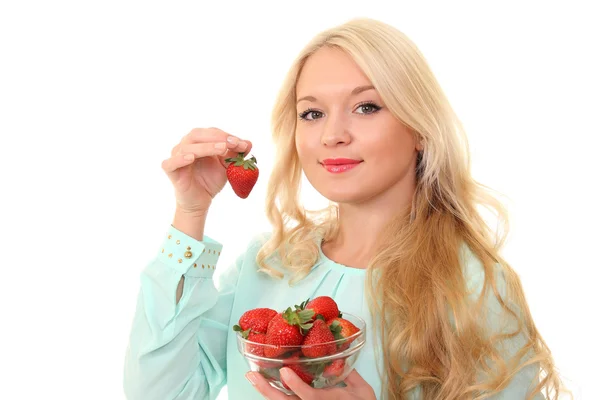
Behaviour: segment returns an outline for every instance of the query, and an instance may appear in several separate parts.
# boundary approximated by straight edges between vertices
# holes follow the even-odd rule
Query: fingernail
[[[218,142],[220,143],[216,143],[215,146],[216,149],[225,149],[226,147],[226,143],[222,142]]]
[[[184,159],[190,161],[190,160],[194,160],[194,154],[187,154],[183,156]]]
[[[280,375],[286,380],[288,380],[290,377],[290,373],[288,369],[284,368],[283,368],[281,369],[280,370]]]
[[[257,382],[256,378],[253,373],[250,372],[245,375],[245,376],[248,380],[253,386],[256,386]]]
[[[239,141],[239,139],[233,136],[228,136],[227,139],[228,142],[232,144],[237,144]]]
[[[239,148],[243,151],[244,150],[246,150],[247,146],[248,146],[246,142],[241,142],[239,146],[241,147]]]

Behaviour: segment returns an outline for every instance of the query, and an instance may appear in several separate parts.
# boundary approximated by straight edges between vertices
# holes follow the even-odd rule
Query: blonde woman
[[[217,129],[192,129],[173,150],[162,166],[175,187],[177,209],[163,246],[142,273],[140,293],[126,359],[124,387],[129,399],[214,399],[226,383],[230,399],[517,399],[556,399],[562,387],[550,352],[534,324],[518,276],[499,253],[507,230],[498,234],[490,230],[478,212],[480,206],[496,211],[500,223],[507,223],[503,206],[471,176],[467,142],[458,119],[419,50],[404,34],[387,24],[369,19],[356,19],[318,34],[299,54],[284,81],[272,114],[273,136],[277,149],[276,168],[270,176],[266,205],[273,232],[255,236],[244,253],[213,282],[212,276],[223,246],[203,233],[210,204],[226,183],[224,159],[240,152],[248,154],[253,144]],[[280,310],[301,300],[323,295],[332,296],[343,310],[363,317],[367,322],[368,341],[344,387],[315,390],[292,372],[283,378],[297,395],[289,397],[270,386],[259,373],[251,373],[237,349],[232,327],[249,308],[268,307]],[[319,212],[306,211],[298,201],[302,172],[317,191],[332,202],[330,207]]]

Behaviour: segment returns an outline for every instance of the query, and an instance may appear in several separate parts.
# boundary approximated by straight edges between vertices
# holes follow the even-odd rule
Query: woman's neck
[[[339,227],[338,236],[323,244],[322,248],[325,255],[329,258],[341,264],[357,268],[365,268],[370,260],[374,257],[377,250],[380,234],[392,219],[396,218],[401,213],[410,210],[414,193],[414,184],[401,185],[405,182],[399,182],[397,187],[389,189],[380,195],[360,203],[339,203]]]

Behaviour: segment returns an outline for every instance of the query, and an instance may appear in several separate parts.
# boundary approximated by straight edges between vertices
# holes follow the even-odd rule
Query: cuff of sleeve
[[[199,241],[189,236],[170,225],[166,237],[159,251],[158,257],[163,263],[179,272],[183,275],[197,277],[212,278],[222,249],[222,244],[205,235],[203,240]]]

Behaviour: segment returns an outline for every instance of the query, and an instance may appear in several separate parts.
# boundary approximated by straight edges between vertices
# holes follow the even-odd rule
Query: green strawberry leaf
[[[336,341],[337,340],[344,339],[344,336],[342,336],[341,331],[342,331],[342,327],[339,323],[339,321],[333,321],[329,327]]]
[[[324,371],[324,370],[328,365],[332,364],[332,361],[321,361],[323,362],[319,362],[307,365],[306,368],[313,376],[317,377],[322,375]]]

